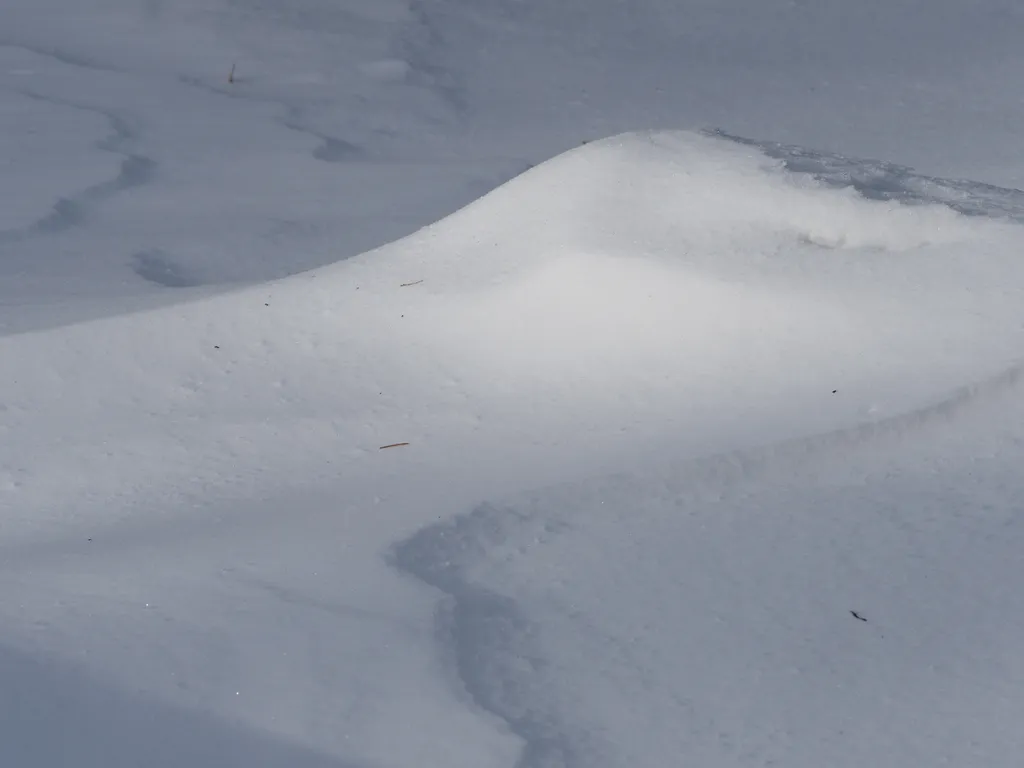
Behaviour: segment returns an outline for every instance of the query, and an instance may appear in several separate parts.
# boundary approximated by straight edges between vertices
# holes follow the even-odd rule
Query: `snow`
[[[1023,746],[1017,725],[1024,700],[1021,575],[1022,213],[1018,45],[1024,17],[1013,3],[885,3],[617,2],[272,0],[208,2],[17,0],[5,13],[0,58],[0,764],[24,766],[519,766],[1016,765]]]

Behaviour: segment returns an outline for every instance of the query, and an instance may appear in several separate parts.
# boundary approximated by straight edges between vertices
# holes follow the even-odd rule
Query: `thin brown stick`
[[[423,283],[424,281],[423,279],[412,282],[400,284],[400,287],[407,287],[417,285]]]
[[[407,446],[411,443],[408,442],[401,442],[382,446],[378,449],[381,450],[398,447]]]
[[[234,78],[236,66],[236,62],[233,62],[229,73],[228,80],[229,85],[234,83]]]

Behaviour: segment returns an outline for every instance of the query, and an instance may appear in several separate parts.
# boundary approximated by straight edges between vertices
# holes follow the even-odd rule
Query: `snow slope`
[[[778,610],[792,617],[781,630],[762,630],[781,652],[813,643],[810,675],[827,675],[843,654],[857,652],[830,640],[873,631],[854,625],[844,602],[894,623],[896,606],[843,582],[820,548],[847,525],[860,526],[831,511],[820,534],[792,511],[775,520],[770,555],[762,552],[766,533],[731,541],[742,505],[718,498],[754,481],[743,471],[733,483],[699,458],[722,453],[727,477],[737,461],[787,464],[810,452],[819,462],[875,441],[910,439],[968,395],[957,392],[964,383],[985,382],[997,392],[1015,384],[1020,328],[1015,226],[961,216],[941,206],[910,207],[865,199],[792,174],[744,145],[688,134],[624,135],[543,165],[418,235],[333,267],[199,302],[0,340],[0,356],[19,361],[17,377],[5,381],[5,565],[18,577],[7,588],[6,634],[16,653],[43,652],[187,713],[195,709],[358,763],[660,764],[678,749],[713,758],[715,740],[703,725],[724,717],[723,738],[760,744],[790,762],[821,753],[761,742],[813,712],[808,737],[848,750],[856,761],[902,751],[925,762],[947,755],[931,729],[947,729],[960,709],[893,744],[880,739],[853,750],[819,698],[801,696],[800,676],[782,675],[758,642],[715,656],[722,638],[692,628],[685,616],[743,626]],[[447,594],[450,660],[434,652],[433,597],[403,572]],[[717,691],[711,661],[766,677],[753,692]],[[742,736],[737,713],[783,696],[786,712]],[[740,583],[731,570],[749,557],[766,587]],[[622,598],[562,614],[619,582]],[[618,645],[642,628],[648,646],[619,659]],[[877,696],[896,696],[900,678],[872,674]],[[796,564],[808,559],[827,574],[801,586]],[[1009,695],[990,728],[1005,728],[1019,699]],[[768,480],[751,493],[806,494]],[[694,494],[712,494],[709,509],[683,511]],[[446,520],[486,498],[495,500],[455,523]],[[645,670],[656,663],[660,682],[650,697]],[[389,723],[411,725],[409,738],[394,740]],[[667,555],[688,552],[698,531],[700,558]],[[695,696],[666,712],[664,697]],[[979,687],[996,682],[983,669],[971,679]],[[977,597],[991,587],[982,579],[963,598]],[[617,479],[582,480],[614,469]],[[516,495],[560,480],[553,490]]]
[[[4,168],[0,234],[0,764],[26,766],[626,766],[1017,765],[1024,689],[1020,552],[1022,197],[1013,123],[976,118],[1011,102],[1018,83],[997,77],[1012,58],[1022,16],[1012,4],[880,4],[684,3],[292,2],[26,1],[10,3],[0,40]],[[619,130],[662,125],[722,125],[721,131]]]

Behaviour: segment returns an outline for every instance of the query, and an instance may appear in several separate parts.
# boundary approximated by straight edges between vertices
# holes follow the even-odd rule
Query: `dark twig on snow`
[[[410,444],[407,442],[401,442],[382,446],[378,449],[381,450],[398,447],[407,446]]]
[[[858,620],[863,622],[867,622],[867,619],[861,616],[855,611],[851,610],[850,612],[853,617]]]

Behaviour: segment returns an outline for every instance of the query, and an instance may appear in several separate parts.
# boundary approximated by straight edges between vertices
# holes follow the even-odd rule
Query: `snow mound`
[[[397,244],[335,268],[334,275],[378,294],[386,317],[398,302],[415,345],[463,370],[480,370],[487,379],[497,374],[511,393],[525,386],[571,389],[577,398],[617,399],[619,389],[652,391],[708,406],[726,396],[761,410],[800,397],[816,398],[842,388],[847,406],[860,417],[895,412],[1005,365],[1016,355],[1017,335],[1003,332],[1020,321],[1014,292],[1004,289],[1006,241],[1014,236],[1010,225],[966,217],[946,207],[871,200],[788,170],[756,149],[704,135],[662,132],[624,135],[581,147],[531,170],[445,220]]]
[[[515,264],[485,260],[474,268],[488,278],[504,269],[530,264],[531,256],[542,261],[552,249],[581,248],[604,252],[674,256],[676,261],[692,263],[703,256],[694,250],[709,247],[721,254],[724,246],[754,254],[807,243],[829,248],[866,248],[899,251],[974,237],[979,229],[942,205],[914,207],[864,199],[853,191],[833,190],[807,175],[786,172],[782,161],[768,157],[758,149],[686,131],[622,135],[586,145],[536,167],[428,230],[435,237],[447,237],[462,250],[475,245],[512,245],[522,254]],[[459,270],[474,269],[463,256]]]
[[[751,147],[688,133],[627,134],[579,148],[527,172],[463,210],[399,242],[315,272],[171,308],[0,340],[0,353],[19,362],[19,378],[0,382],[0,398],[24,440],[10,443],[3,482],[23,495],[38,490],[40,503],[88,488],[98,499],[131,491],[126,473],[143,493],[149,480],[172,475],[211,479],[282,461],[298,475],[332,449],[356,457],[386,444],[460,428],[522,434],[555,428],[619,445],[623,433],[640,442],[680,431],[696,453],[840,428],[913,410],[1016,364],[1022,320],[1014,226],[960,215],[946,208],[871,201],[793,173]],[[130,473],[118,462],[89,448],[105,440],[125,448]],[[177,436],[166,446],[138,424],[172,423]],[[60,427],[55,434],[35,428],[32,414],[47,412]],[[45,482],[48,470],[66,477],[60,489]]]
[[[881,422],[890,433],[916,430],[952,409],[936,407],[969,390],[974,402],[1017,383],[1022,322],[1020,238],[1014,225],[964,217],[949,209],[865,200],[791,172],[750,147],[690,134],[633,134],[582,147],[522,175],[474,204],[411,237],[330,267],[191,303],[0,338],[0,358],[14,374],[0,378],[0,508],[4,509],[3,561],[31,575],[13,580],[4,602],[9,686],[77,702],[72,721],[97,697],[127,712],[133,705],[62,672],[70,692],[20,660],[24,654],[80,663],[86,676],[188,713],[211,711],[230,722],[329,754],[384,755],[390,764],[508,765],[521,741],[544,757],[548,720],[573,744],[587,744],[542,690],[521,703],[522,659],[535,651],[529,622],[549,609],[517,594],[518,572],[477,589],[473,548],[494,554],[476,527],[515,547],[488,560],[548,580],[563,562],[572,575],[537,592],[619,579],[624,600],[602,612],[603,586],[589,595],[607,642],[571,626],[546,630],[569,681],[582,679],[567,653],[585,647],[587,665],[620,642],[615,627],[655,626],[644,657],[667,659],[687,623],[635,597],[686,584],[742,584],[727,570],[661,571],[675,556],[654,546],[663,538],[703,542],[703,553],[733,552],[733,530],[715,534],[716,507],[708,507],[705,539],[670,528],[689,481],[676,470],[695,456],[767,457],[784,440],[816,453],[814,435],[838,434],[852,444]],[[447,522],[478,503],[588,476],[633,472],[667,460],[675,467],[638,485],[581,486],[521,540],[518,514],[487,513],[450,537]],[[599,538],[533,568],[532,549],[551,530],[575,526],[578,511]],[[658,676],[671,682],[652,699],[641,699],[645,677],[624,672],[642,706],[678,695],[693,676],[686,655]],[[730,498],[728,459],[691,483],[710,497]],[[453,763],[436,733],[453,733],[491,758]],[[704,656],[725,668],[740,653],[709,633]],[[408,574],[448,594],[450,627],[421,589]],[[586,559],[595,552],[627,571],[589,573]],[[325,716],[309,729],[293,718],[296,702]],[[415,722],[413,739],[394,741],[393,722]],[[595,690],[616,689],[614,665],[606,665]],[[696,590],[686,612],[696,615],[714,602]],[[761,562],[758,534],[737,561]],[[767,635],[776,648],[798,647],[790,634]],[[453,686],[439,655],[460,671],[464,685]],[[827,551],[793,534],[801,553]],[[433,645],[450,634],[453,659]],[[675,708],[665,742],[685,718]],[[601,723],[604,715],[587,707],[581,720]],[[402,540],[393,566],[380,556]],[[796,601],[804,592],[780,586],[777,593]],[[611,508],[640,517],[623,526]],[[478,708],[512,724],[506,733]],[[190,719],[159,716],[172,730]],[[541,717],[515,719],[521,704]]]

